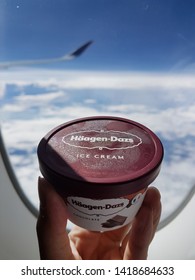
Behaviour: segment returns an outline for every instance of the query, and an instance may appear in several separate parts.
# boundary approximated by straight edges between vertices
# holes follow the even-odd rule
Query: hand
[[[81,260],[101,260],[105,259],[110,260],[124,260],[147,259],[148,249],[156,231],[157,226],[159,222],[161,211],[160,193],[156,188],[152,187],[148,188],[144,201],[138,213],[132,223],[119,229],[105,232],[93,232],[76,226],[68,233],[66,232],[67,216],[65,203],[61,197],[57,194],[53,188],[45,179],[39,178],[40,211],[37,223],[37,232],[41,259]]]

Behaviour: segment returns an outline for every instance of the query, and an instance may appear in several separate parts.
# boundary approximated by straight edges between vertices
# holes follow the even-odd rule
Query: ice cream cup
[[[157,136],[148,128],[134,121],[122,118],[107,116],[95,116],[74,120],[63,124],[55,128],[46,135],[40,142],[37,150],[39,162],[41,172],[45,179],[53,185],[55,189],[65,201],[69,220],[79,226],[92,231],[105,231],[117,229],[131,222],[138,211],[143,201],[148,186],[152,183],[159,173],[163,156],[163,147],[161,142]]]

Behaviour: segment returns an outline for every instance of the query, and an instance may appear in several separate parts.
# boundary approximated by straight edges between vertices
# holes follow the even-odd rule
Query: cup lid
[[[48,180],[59,185],[64,188],[64,183],[70,182],[69,188],[74,188],[78,189],[82,185],[82,190],[93,187],[93,193],[104,190],[109,190],[112,184],[112,192],[115,188],[119,193],[131,193],[148,186],[158,175],[163,156],[163,147],[161,142],[157,136],[148,128],[134,121],[122,118],[107,116],[95,117],[97,116],[79,119],[60,125],[48,133],[40,142],[38,148],[38,155],[41,171]]]

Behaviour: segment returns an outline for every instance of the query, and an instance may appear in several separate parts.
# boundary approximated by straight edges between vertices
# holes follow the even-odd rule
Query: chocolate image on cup
[[[40,141],[37,151],[41,173],[47,181],[51,183],[64,200],[66,204],[69,220],[79,226],[94,231],[106,231],[119,228],[131,222],[138,211],[143,201],[147,188],[154,180],[158,176],[163,156],[163,147],[160,140],[151,130],[136,122],[126,119],[114,117],[89,117],[72,121],[61,125],[55,128],[51,131]]]

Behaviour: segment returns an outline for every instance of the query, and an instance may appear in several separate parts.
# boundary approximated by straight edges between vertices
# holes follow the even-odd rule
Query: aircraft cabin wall
[[[36,219],[27,208],[21,200],[15,190],[9,177],[6,169],[2,159],[2,154],[0,154],[0,259],[10,260],[25,259],[39,259],[38,246],[36,236]]]

